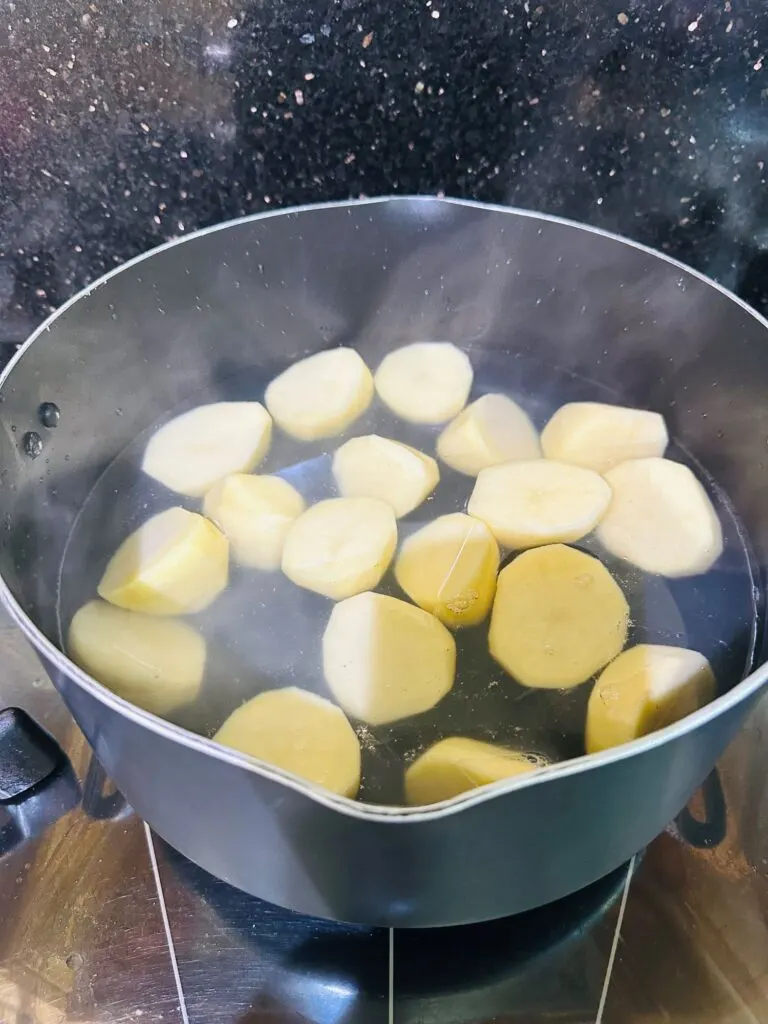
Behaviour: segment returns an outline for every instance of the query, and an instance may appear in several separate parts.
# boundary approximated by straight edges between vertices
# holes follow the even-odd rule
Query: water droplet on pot
[[[47,401],[40,404],[38,411],[38,417],[41,424],[48,429],[52,429],[58,426],[60,419],[60,409],[55,403]]]
[[[42,439],[36,431],[27,431],[22,438],[22,447],[25,454],[32,459],[36,458],[43,452],[43,444]]]

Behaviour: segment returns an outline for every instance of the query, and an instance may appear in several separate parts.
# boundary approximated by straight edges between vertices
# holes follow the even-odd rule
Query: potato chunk
[[[492,656],[522,685],[537,688],[569,688],[584,682],[620,653],[626,641],[630,609],[623,593],[608,571],[596,558],[562,545],[550,545],[523,552],[499,573],[488,643]]]
[[[286,576],[296,584],[335,600],[340,600],[373,588],[378,584],[391,562],[397,543],[397,525],[391,506],[373,498],[340,498],[322,501],[311,507],[295,520],[288,532],[283,549],[282,568]]]
[[[488,525],[500,543],[510,548],[519,549],[548,544],[575,541],[592,531],[605,513],[611,499],[611,490],[602,477],[590,470],[554,461],[539,459],[533,461],[508,463],[483,470],[479,475],[468,503],[468,512]]]
[[[499,548],[491,532],[481,521],[460,513],[438,517],[405,540],[395,564],[395,575],[398,583],[414,602],[452,628],[476,625],[486,617],[493,601],[499,562]]]
[[[405,772],[405,791],[407,804],[414,806],[436,803],[489,784],[532,771],[547,764],[543,758],[464,737],[450,737],[437,742],[411,764]]]
[[[454,681],[456,654],[455,642],[449,631],[434,617],[413,605],[388,596],[368,592],[341,602],[333,610],[323,638],[323,664],[326,681],[334,697],[348,714],[372,725],[381,725],[432,709],[450,690]]]
[[[258,402],[220,402],[197,407],[182,414],[160,427],[150,440],[145,451],[142,464],[143,471],[174,491],[192,497],[201,497],[218,481],[232,473],[249,472],[259,464],[267,453],[271,438],[272,420],[265,408]]]
[[[118,607],[154,615],[172,615],[197,612],[207,607],[226,586],[228,579],[228,541],[217,527],[202,516],[179,507],[174,507],[152,517],[122,543],[108,564],[97,589],[100,596]]]
[[[234,474],[224,479],[206,494],[203,505],[204,513],[219,526],[229,540],[234,559],[242,565],[268,571],[280,569],[285,538],[293,522],[305,509],[304,499],[288,482],[276,476]]]
[[[126,700],[161,717],[195,700],[201,690],[206,658],[205,640],[188,624],[167,619],[159,619],[118,608],[100,601],[92,601],[81,608],[72,619],[68,635],[68,653],[75,662],[98,681]]]
[[[449,342],[425,342],[408,344],[386,355],[375,374],[375,386],[381,400],[400,417],[414,423],[439,424],[457,415],[466,403],[473,382],[473,371],[468,356]]]
[[[358,738],[342,710],[329,701],[313,693],[294,687],[263,692],[234,711],[213,737],[215,741],[280,768],[337,794],[354,798],[359,790],[361,770],[361,753]]]
[[[693,650],[670,646],[641,644],[624,651],[602,673],[596,682],[589,698],[586,726],[586,750],[592,753],[623,744],[669,725],[698,709],[711,700],[715,692],[715,679],[708,661],[703,655]]]
[[[627,462],[608,472],[606,478],[613,492],[611,502],[596,535],[608,551],[647,572],[669,577],[684,577],[706,572],[718,560],[723,548],[722,528],[714,508],[704,488],[687,466],[666,459],[651,458]]]
[[[578,402],[567,404],[558,409],[546,425],[540,438],[545,457],[573,464],[602,473],[627,460],[663,455],[668,442],[668,434],[663,417],[655,412],[594,402]]]
[[[312,441],[336,435],[342,432],[365,412],[372,400],[374,391],[372,375],[359,354],[351,348],[339,347],[317,353],[293,364],[268,385],[265,395],[265,403],[274,420],[288,434],[299,440]]]
[[[374,434],[353,438],[337,449],[333,459],[333,474],[342,496],[376,498],[390,504],[398,518],[406,515],[420,505],[439,483],[439,470],[435,459],[409,446]]]
[[[542,455],[538,434],[528,415],[507,395],[491,393],[483,396],[469,405],[442,431],[437,442],[437,456],[452,468],[466,475],[475,476],[482,470],[505,462],[536,459]]]

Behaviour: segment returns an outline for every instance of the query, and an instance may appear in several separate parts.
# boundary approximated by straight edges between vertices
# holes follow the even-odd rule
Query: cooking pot
[[[61,308],[23,346],[0,379],[0,586],[5,606],[39,652],[57,688],[109,774],[140,816],[183,855],[235,886],[301,913],[384,926],[436,926],[493,919],[553,901],[611,872],[661,832],[701,784],[759,696],[768,672],[763,665],[763,576],[768,538],[768,323],[736,297],[676,261],[619,237],[552,217],[469,202],[427,198],[393,198],[316,206],[251,216],[174,241],[109,273]],[[453,341],[468,351],[491,385],[545,388],[556,380],[559,401],[589,392],[663,413],[677,445],[718,492],[730,523],[725,553],[709,577],[705,596],[671,601],[651,586],[645,603],[658,626],[710,655],[720,686],[718,698],[697,713],[648,737],[598,755],[580,756],[431,807],[408,809],[349,801],[128,704],[79,669],[60,651],[69,613],[61,594],[79,585],[78,565],[66,556],[73,529],[101,475],[136,437],[182,403],[217,400],[255,368],[266,380],[286,363],[322,348],[352,343],[372,367],[393,346],[426,338]],[[91,530],[112,529],[105,515]]]

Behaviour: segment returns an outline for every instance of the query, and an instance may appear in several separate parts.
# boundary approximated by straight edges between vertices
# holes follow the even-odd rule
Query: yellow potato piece
[[[588,704],[586,727],[586,749],[590,754],[632,741],[677,721],[708,703],[715,694],[715,679],[708,661],[701,653],[688,649],[668,646],[641,644],[624,651],[602,673],[594,685]]]
[[[630,609],[623,593],[608,571],[596,558],[564,545],[551,545],[532,549],[518,556],[499,573],[489,635],[490,654],[522,685],[537,688],[570,688],[586,681],[620,653],[626,641]]]
[[[286,433],[300,440],[309,441],[325,438],[341,433],[363,413],[371,403],[374,391],[372,375],[359,354],[351,348],[339,347],[314,354],[292,365],[270,383],[265,392],[265,403],[274,420]]]
[[[68,635],[68,653],[73,660],[94,678],[119,696],[144,709],[161,716],[196,700],[201,688],[206,658],[205,640],[187,623],[166,619],[159,619],[114,607],[100,601],[92,601],[80,609],[73,618]]]
[[[323,638],[323,665],[326,681],[334,697],[348,714],[372,725],[385,724],[432,709],[450,690],[455,676],[456,648],[452,635],[436,618],[409,603],[387,596],[368,592],[341,602],[333,610]]]
[[[605,476],[614,494],[596,535],[608,551],[647,572],[670,577],[683,577],[704,573],[718,560],[723,548],[722,528],[714,508],[704,488],[687,466],[666,459],[648,458],[627,462],[609,471]]]
[[[436,803],[480,787],[535,770],[545,765],[546,761],[541,757],[512,750],[493,744],[462,737],[450,737],[437,742],[410,765],[405,774],[406,804],[414,806]]]
[[[611,489],[602,477],[590,470],[554,461],[539,459],[533,461],[508,463],[483,470],[479,475],[468,503],[468,512],[488,525],[499,542],[509,548],[519,549],[548,544],[576,541],[593,530],[607,510],[611,497]]]
[[[486,617],[493,601],[499,562],[499,548],[491,532],[484,523],[467,515],[456,513],[438,517],[405,540],[395,564],[395,575],[398,583],[414,602],[452,628],[476,625]]]
[[[248,701],[231,714],[213,738],[219,743],[283,769],[339,795],[354,798],[359,790],[361,770],[361,753],[358,738],[342,710],[328,700],[296,687],[289,687],[265,692]]]
[[[408,514],[421,504],[439,483],[439,468],[433,458],[405,444],[373,434],[354,438],[348,441],[337,450],[333,459],[333,474],[342,495],[346,497],[365,497],[376,498],[390,504],[398,518]]]
[[[373,498],[340,498],[322,501],[311,507],[295,520],[288,532],[283,549],[282,568],[286,576],[296,584],[335,600],[340,600],[376,587],[389,566],[397,545],[397,525],[391,505]]]
[[[382,360],[374,378],[376,390],[384,403],[401,418],[415,423],[438,424],[455,417],[466,403],[473,382],[473,371],[468,356],[450,342],[425,342],[406,345],[390,353]]]
[[[204,513],[217,524],[228,538],[235,561],[243,565],[267,571],[280,569],[285,538],[293,522],[305,509],[304,499],[288,482],[276,476],[235,474],[227,477],[206,494],[203,505]]]
[[[558,409],[546,425],[540,438],[545,457],[591,469],[601,474],[626,460],[663,455],[668,443],[668,433],[663,417],[655,412],[594,402],[578,402],[567,404]]]
[[[252,471],[267,454],[271,438],[272,420],[265,408],[259,402],[221,402],[200,406],[182,414],[160,427],[150,440],[144,453],[142,470],[170,489],[190,497],[201,497],[216,483],[229,474]]]
[[[152,615],[172,615],[197,612],[208,606],[226,586],[228,579],[228,541],[216,526],[202,516],[179,507],[174,507],[152,517],[124,541],[108,564],[97,589],[100,596],[115,606]]]
[[[536,459],[542,455],[538,434],[530,418],[512,399],[502,394],[491,393],[483,396],[464,409],[441,433],[437,442],[437,456],[452,468],[466,475],[475,476],[482,470],[505,462]]]

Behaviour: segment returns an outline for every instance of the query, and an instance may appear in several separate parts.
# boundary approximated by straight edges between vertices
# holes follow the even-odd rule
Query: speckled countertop
[[[0,14],[0,341],[16,341],[81,285],[138,252],[204,225],[271,206],[394,192],[444,193],[514,204],[587,221],[666,249],[736,289],[761,308],[768,305],[768,202],[766,198],[768,51],[768,9],[762,0],[607,0],[599,4],[505,0],[253,0],[131,0],[7,0]]]

